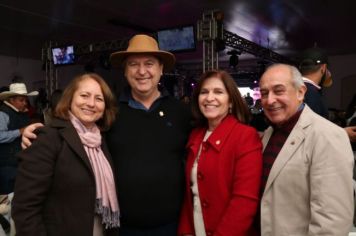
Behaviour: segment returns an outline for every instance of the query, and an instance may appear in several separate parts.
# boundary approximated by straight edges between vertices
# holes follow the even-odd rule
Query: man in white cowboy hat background
[[[122,66],[129,86],[123,92],[119,98],[119,111],[115,123],[108,133],[107,140],[114,163],[121,217],[121,223],[120,236],[177,236],[177,226],[182,200],[184,188],[184,152],[187,139],[191,129],[191,116],[189,110],[182,103],[168,95],[166,91],[159,91],[158,84],[163,72],[173,68],[175,61],[175,56],[168,52],[160,50],[155,39],[146,35],[135,35],[129,42],[127,50],[116,52],[111,55],[112,66]],[[36,138],[32,131],[36,127],[33,125],[25,130],[23,137],[23,146],[31,144],[29,138]]]
[[[14,83],[9,85],[9,91],[0,92],[0,98],[3,102],[0,107],[0,194],[7,194],[13,192],[17,166],[17,161],[15,158],[16,153],[21,150],[21,135],[25,126],[29,125],[30,119],[26,113],[27,101],[27,97],[38,95],[38,91],[33,91],[28,94],[25,84],[21,83]]]

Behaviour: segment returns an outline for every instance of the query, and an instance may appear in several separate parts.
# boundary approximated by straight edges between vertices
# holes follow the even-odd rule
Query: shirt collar
[[[303,77],[303,79],[304,83],[308,83],[312,85],[318,89],[318,90],[322,90],[320,89],[322,88],[313,81],[305,77]]]
[[[128,103],[128,106],[132,108],[146,111],[150,111],[156,108],[160,103],[161,99],[166,97],[170,95],[169,94],[168,91],[164,89],[161,91],[160,92],[160,97],[157,98],[149,109],[148,109],[141,103],[135,100],[132,96],[130,87],[126,87],[123,91],[119,98],[120,102]]]
[[[5,101],[3,102],[17,112],[20,112],[17,108],[7,101]]]

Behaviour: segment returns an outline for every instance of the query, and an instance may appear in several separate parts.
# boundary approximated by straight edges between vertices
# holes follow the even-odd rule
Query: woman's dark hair
[[[64,90],[62,95],[55,109],[54,116],[62,119],[69,120],[69,112],[71,105],[72,99],[75,92],[78,88],[80,83],[81,82],[87,79],[93,79],[99,84],[103,94],[105,103],[105,109],[102,118],[97,121],[96,123],[101,130],[105,130],[109,129],[113,122],[114,122],[117,111],[116,100],[108,85],[106,83],[102,77],[97,74],[93,73],[87,73],[74,78],[68,85]]]
[[[203,85],[206,80],[213,77],[218,78],[222,81],[225,87],[229,97],[232,106],[230,115],[231,114],[238,120],[242,123],[248,124],[250,119],[250,114],[248,108],[237,87],[237,85],[233,79],[226,71],[220,70],[212,70],[206,72],[201,76],[195,89],[192,96],[192,112],[196,122],[196,125],[206,126],[208,122],[200,110],[199,105],[199,95],[201,91]]]

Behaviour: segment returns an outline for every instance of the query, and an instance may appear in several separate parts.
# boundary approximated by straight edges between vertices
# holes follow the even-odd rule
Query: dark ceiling
[[[284,55],[292,55],[307,47],[312,47],[315,43],[328,51],[330,55],[356,53],[356,1],[350,0],[238,0],[231,1],[215,0],[132,0],[127,1],[109,0],[6,0],[0,2],[0,54],[21,57],[41,59],[41,47],[48,41],[79,44],[105,41],[124,38],[137,33],[153,31],[164,28],[196,23],[200,19],[204,10],[221,9],[225,16],[224,21],[225,29]],[[201,54],[196,56],[201,59]]]

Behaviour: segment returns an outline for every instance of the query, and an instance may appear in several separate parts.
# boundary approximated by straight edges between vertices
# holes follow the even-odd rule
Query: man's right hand
[[[24,128],[22,135],[22,141],[21,145],[22,149],[26,149],[28,147],[32,145],[31,139],[36,139],[37,137],[35,133],[33,132],[38,128],[43,126],[43,124],[41,123],[34,123]]]

